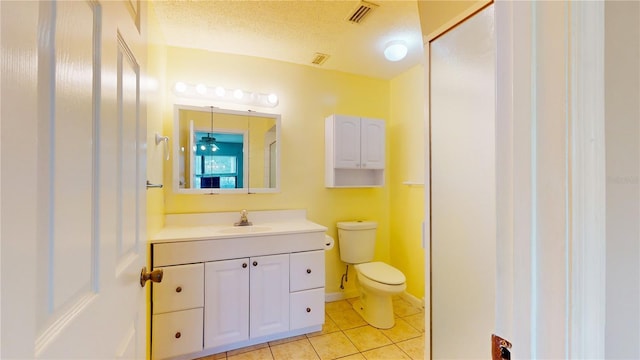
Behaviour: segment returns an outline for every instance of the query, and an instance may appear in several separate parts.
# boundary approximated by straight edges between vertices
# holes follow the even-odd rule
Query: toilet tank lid
[[[349,221],[345,222],[338,222],[336,226],[340,229],[347,230],[363,230],[376,229],[377,227],[377,223],[372,221]]]
[[[374,281],[385,284],[392,285],[399,285],[406,282],[406,277],[401,271],[383,262],[372,262],[368,263],[365,263],[354,265],[360,274]]]

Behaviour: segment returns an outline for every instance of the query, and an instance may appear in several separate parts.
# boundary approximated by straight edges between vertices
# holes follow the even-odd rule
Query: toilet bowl
[[[395,322],[393,309],[392,296],[403,292],[406,288],[406,279],[403,273],[397,269],[383,262],[371,262],[353,265],[356,270],[358,285],[360,292],[360,298],[353,303],[354,310],[360,314],[367,323],[377,328],[386,329],[393,327]]]

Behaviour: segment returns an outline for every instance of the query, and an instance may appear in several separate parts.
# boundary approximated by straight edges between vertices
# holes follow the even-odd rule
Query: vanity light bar
[[[209,99],[228,102],[265,107],[276,107],[279,103],[279,99],[277,95],[273,93],[269,94],[253,92],[240,89],[230,89],[219,86],[209,86],[202,84],[189,84],[182,82],[178,82],[173,86],[173,91],[176,96],[181,97],[205,99]]]

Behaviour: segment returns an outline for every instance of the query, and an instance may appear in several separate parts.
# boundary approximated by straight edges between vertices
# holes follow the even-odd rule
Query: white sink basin
[[[242,234],[249,233],[264,232],[272,230],[272,228],[268,226],[234,226],[236,227],[231,227],[225,228],[218,230],[219,233],[228,234]]]

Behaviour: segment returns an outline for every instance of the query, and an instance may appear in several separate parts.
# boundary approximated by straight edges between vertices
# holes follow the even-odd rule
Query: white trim
[[[408,302],[415,307],[422,308],[424,308],[425,304],[424,299],[417,298],[417,297],[405,291],[399,295],[399,297]]]
[[[433,41],[433,40],[456,26],[485,7],[493,2],[493,0],[478,0],[468,8],[458,14],[432,32],[426,35],[425,40],[425,47],[428,47],[429,42]]]
[[[325,302],[331,302],[349,299],[350,298],[358,297],[360,293],[356,290],[351,290],[349,291],[343,291],[339,292],[325,293]]]
[[[606,197],[604,111],[604,2],[571,2],[570,24],[571,46],[570,53],[571,65],[570,74],[571,78],[570,89],[571,116],[570,121],[572,139],[571,154],[571,196],[570,200],[572,237],[571,238],[571,255],[570,288],[571,309],[569,358],[605,358],[605,329],[606,297],[605,286],[606,274],[605,205]]]

